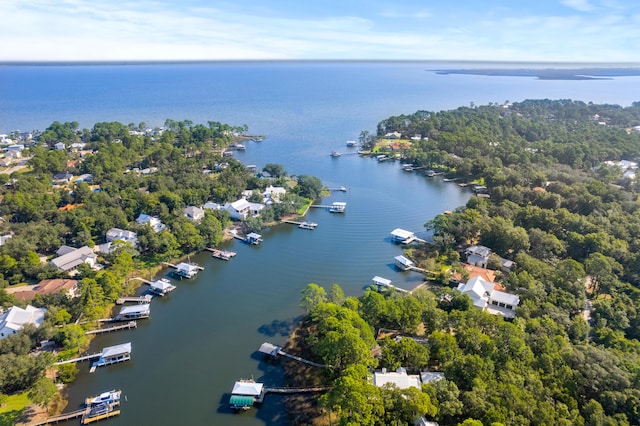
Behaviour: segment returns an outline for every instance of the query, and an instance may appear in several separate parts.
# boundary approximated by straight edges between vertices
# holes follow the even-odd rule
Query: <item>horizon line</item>
[[[498,60],[440,59],[160,59],[156,60],[14,60],[0,60],[0,66],[86,66],[115,65],[124,66],[147,65],[178,64],[211,64],[256,63],[429,63],[435,64],[448,63],[473,64],[538,65],[585,66],[618,67],[640,67],[640,62],[610,61],[534,61]]]

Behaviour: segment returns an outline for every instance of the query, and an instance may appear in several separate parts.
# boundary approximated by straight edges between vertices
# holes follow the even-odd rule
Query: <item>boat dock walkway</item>
[[[283,356],[315,367],[324,368],[329,368],[332,366],[314,362],[288,353],[284,352],[281,347],[267,342],[265,342],[259,347],[259,352],[275,357],[279,356]]]
[[[234,252],[212,248],[211,248],[204,249],[212,253],[212,257],[214,257],[223,260],[230,260],[230,258],[235,257],[238,253]]]
[[[117,299],[116,304],[121,305],[121,304],[130,303],[134,303],[143,304],[150,303],[152,299],[152,295],[143,295],[145,296],[123,297]],[[151,284],[151,282],[140,278],[137,278],[140,280],[148,284]]]
[[[29,426],[38,426],[50,424],[54,423],[65,422],[69,420],[82,417],[86,413],[86,409],[79,410],[56,416],[47,418],[48,419],[40,421],[33,423],[29,423]]]
[[[348,189],[344,186],[339,186],[341,187],[326,188],[330,191],[335,191],[346,192],[347,190]]]
[[[57,362],[52,365],[61,365],[65,364],[78,362],[92,360],[90,359],[99,358],[102,354],[102,352],[92,354],[74,358],[67,360]]]
[[[137,328],[137,322],[135,321],[131,321],[127,323],[122,325],[118,325],[110,327],[93,330],[91,330],[84,333],[88,335],[91,334],[99,334],[128,329],[135,328]]]
[[[326,391],[331,388],[327,386],[315,386],[317,387],[293,388],[286,388],[288,387],[280,388],[276,388],[264,387],[260,395],[256,399],[255,403],[263,403],[265,396],[269,393],[287,394],[304,393],[321,392]]]
[[[300,228],[303,229],[308,229],[312,230],[316,228],[319,224],[312,222],[303,222],[288,220],[283,220],[282,222],[284,223],[296,225]]]

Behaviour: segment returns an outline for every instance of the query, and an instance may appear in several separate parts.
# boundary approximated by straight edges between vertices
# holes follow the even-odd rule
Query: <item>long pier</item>
[[[85,361],[96,358],[98,358],[103,354],[101,352],[79,357],[74,358],[67,360],[57,362],[52,365],[61,365],[65,364],[78,362]]]
[[[29,426],[39,426],[54,423],[64,422],[73,419],[82,417],[85,413],[87,409],[83,409],[75,411],[48,418],[44,420],[33,423],[29,423]]]
[[[287,394],[304,393],[322,392],[326,391],[331,388],[327,386],[317,386],[315,387],[293,388],[276,388],[264,387],[260,395],[256,399],[255,403],[263,403],[265,396],[269,393]]]
[[[121,304],[130,303],[134,303],[143,304],[151,302],[153,296],[149,295],[143,295],[145,296],[123,297],[117,299],[116,304],[121,305]],[[148,281],[143,279],[140,279],[140,280],[149,284],[152,283]]]
[[[314,362],[291,354],[284,352],[281,347],[267,342],[265,342],[259,347],[259,352],[276,357],[279,355],[316,367],[323,368],[329,368],[332,366]]]
[[[84,333],[88,335],[91,334],[100,334],[127,329],[136,328],[137,328],[137,322],[135,321],[131,321],[127,323],[122,325],[118,325],[110,327],[93,330],[91,330]]]

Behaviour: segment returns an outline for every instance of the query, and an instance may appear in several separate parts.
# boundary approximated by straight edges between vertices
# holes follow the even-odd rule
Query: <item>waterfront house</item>
[[[136,220],[136,222],[140,225],[148,224],[156,233],[160,232],[165,229],[166,229],[166,225],[161,222],[159,218],[155,217],[145,214],[140,214]]]
[[[44,308],[36,308],[28,304],[25,309],[15,306],[11,307],[7,312],[0,316],[0,340],[12,334],[16,334],[27,324],[32,324],[38,327],[42,324],[47,310]]]
[[[63,246],[57,252],[58,256],[50,261],[51,265],[61,271],[72,273],[77,267],[83,263],[88,264],[93,269],[98,268],[97,260],[97,256],[89,246],[84,246],[80,248],[74,248],[67,246]]]
[[[394,262],[397,267],[402,270],[405,271],[415,267],[415,263],[409,259],[402,255],[401,255],[394,257]]]
[[[237,220],[245,220],[248,218],[251,211],[251,204],[245,199],[240,199],[232,203],[225,203],[224,209],[228,211],[231,218]]]
[[[476,266],[483,268],[486,268],[490,256],[492,252],[490,248],[480,245],[472,245],[465,250],[465,254],[467,255],[467,263],[471,265]]]
[[[276,187],[269,185],[262,194],[263,195],[264,203],[268,205],[280,202],[281,197],[283,197],[286,193],[286,189],[282,187]]]
[[[378,387],[385,387],[385,385],[394,385],[400,389],[406,389],[412,387],[419,389],[421,389],[421,383],[420,376],[416,375],[408,375],[404,368],[400,367],[394,372],[389,372],[384,368],[379,372],[374,372],[373,380],[373,384]]]
[[[474,306],[487,312],[493,315],[501,315],[507,318],[514,318],[516,308],[519,303],[519,296],[495,289],[494,283],[486,281],[479,276],[477,276],[468,280],[466,284],[460,283],[457,288],[461,293],[466,294],[471,298]]]
[[[135,247],[137,243],[137,233],[131,231],[125,230],[118,228],[112,228],[107,231],[105,238],[107,242],[113,242],[119,240],[132,244],[133,247]]]
[[[485,280],[491,282],[495,282],[496,278],[496,275],[494,271],[488,269],[475,266],[469,264],[463,263],[462,266],[466,272],[469,279],[474,277],[479,276]],[[451,278],[452,282],[459,283],[464,280],[462,274],[458,273],[454,273]]]
[[[118,321],[132,320],[146,318],[150,317],[150,304],[137,304],[139,305],[134,305],[122,307],[119,313],[114,319]]]
[[[394,242],[405,244],[408,244],[415,240],[415,235],[413,232],[398,228],[395,228],[391,233]]]
[[[250,212],[251,216],[255,217],[259,216],[262,211],[266,207],[265,205],[261,203],[257,203],[249,202],[250,208]]]
[[[195,222],[199,222],[204,216],[205,212],[203,208],[201,208],[194,206],[189,206],[184,209],[184,213],[187,218]]]
[[[223,206],[219,204],[214,202],[208,201],[202,208],[205,210],[219,210],[223,209]]]

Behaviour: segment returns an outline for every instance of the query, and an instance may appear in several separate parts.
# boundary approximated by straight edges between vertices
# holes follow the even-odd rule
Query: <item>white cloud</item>
[[[259,12],[243,13],[216,6],[176,7],[160,1],[144,0],[133,3],[116,3],[109,0],[31,0],[1,0],[0,15],[6,17],[0,37],[0,60],[81,60],[296,59],[429,59],[591,61],[637,61],[636,46],[640,44],[638,13],[626,13],[623,7],[607,9],[598,14],[574,14],[569,16],[525,15],[516,10],[490,9],[483,14],[460,11],[456,20],[445,19],[435,9],[422,11],[429,20],[429,25],[388,25],[384,18],[377,22],[371,17],[344,15],[305,18],[293,16],[285,17],[263,7]],[[588,3],[576,0],[566,2],[584,8]],[[390,13],[402,19],[400,6]],[[414,8],[411,16],[421,16]]]

